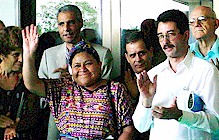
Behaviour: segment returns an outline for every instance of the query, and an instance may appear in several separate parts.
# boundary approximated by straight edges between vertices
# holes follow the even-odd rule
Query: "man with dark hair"
[[[44,53],[41,62],[40,67],[38,72],[40,77],[48,78],[52,78],[59,77],[59,73],[53,73],[54,69],[61,67],[66,64],[66,59],[68,56],[68,50],[71,50],[72,46],[73,48],[75,44],[84,39],[80,36],[81,28],[83,27],[83,23],[82,14],[80,10],[77,6],[73,5],[65,5],[59,9],[57,14],[58,28],[60,36],[64,42],[63,44],[47,49]],[[112,64],[113,60],[112,55],[109,49],[100,45],[94,44],[92,44],[97,51],[100,56],[102,63],[102,77],[105,79],[109,79],[112,68]]]
[[[144,71],[139,74],[138,75],[137,83],[140,94],[139,101],[133,116],[134,125],[139,132],[144,132],[151,128],[150,139],[153,140],[163,139],[174,140],[182,140],[189,139],[187,140],[202,139],[219,139],[219,106],[218,102],[219,92],[219,74],[217,68],[213,65],[197,57],[189,51],[188,38],[189,40],[189,25],[187,16],[182,12],[178,10],[168,10],[159,15],[158,20],[158,25],[157,34],[162,48],[167,57],[165,61],[148,71]],[[154,83],[151,83],[156,76]]]
[[[137,74],[141,73],[143,70],[147,70],[147,71],[151,69],[153,65],[153,57],[154,55],[152,46],[151,46],[149,41],[146,41],[150,38],[146,37],[144,41],[144,36],[142,32],[136,31],[133,32],[127,35],[125,43],[125,56],[127,61],[130,65],[134,73]],[[139,96],[139,92],[137,86],[136,80],[136,76],[131,74],[131,70],[128,70],[128,72],[125,72],[124,82],[132,98],[133,106],[133,108],[135,108],[137,104]],[[141,134],[140,133],[136,131],[134,136],[134,140],[140,140],[138,139],[144,140],[148,140],[149,138],[149,131],[146,132]]]
[[[68,63],[67,61],[69,56],[69,50],[70,50],[79,42],[83,40],[86,41],[80,36],[81,28],[83,27],[83,23],[82,14],[80,10],[77,6],[73,5],[65,5],[59,9],[57,14],[58,28],[60,36],[64,42],[64,43],[48,49],[44,51],[40,65],[39,69],[38,74],[40,78],[45,78],[50,79],[59,78],[60,74],[61,73],[54,73],[54,70],[62,67]],[[102,78],[104,79],[108,79],[110,78],[110,74],[112,69],[113,61],[112,55],[109,49],[100,45],[91,43],[93,44],[92,45],[98,53],[100,55],[100,59],[102,63],[101,69],[102,71]],[[48,139],[51,140],[57,140],[58,136],[57,134],[57,130],[54,122],[51,115],[48,128]],[[71,68],[72,67],[68,66],[68,69],[71,74]]]

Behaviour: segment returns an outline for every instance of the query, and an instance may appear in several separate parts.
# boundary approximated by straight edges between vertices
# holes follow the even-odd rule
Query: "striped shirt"
[[[60,80],[54,80],[44,80],[46,85],[47,97],[52,113],[55,119],[55,122],[60,132],[60,133],[68,135],[72,137],[79,137],[91,139],[98,139],[105,138],[110,135],[115,136],[116,130],[117,127],[118,134],[122,134],[122,128],[133,124],[132,119],[133,109],[131,108],[129,96],[124,85],[117,82],[111,82],[110,86],[106,85],[102,85],[94,91],[90,91],[81,86],[80,86],[75,83],[71,83],[67,85],[63,88],[62,81]],[[117,122],[116,126],[114,122]],[[110,90],[107,89],[110,88]]]

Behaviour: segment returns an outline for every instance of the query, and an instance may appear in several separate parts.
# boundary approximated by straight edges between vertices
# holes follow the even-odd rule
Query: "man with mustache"
[[[217,66],[218,70],[219,68],[219,39],[216,34],[215,32],[219,25],[219,21],[216,16],[215,12],[209,7],[205,6],[199,6],[195,8],[194,9],[190,14],[190,18],[189,22],[192,33],[196,40],[194,43],[190,44],[190,51],[194,53],[197,57],[201,58],[210,62]]]
[[[40,65],[38,73],[39,77],[42,78],[50,79],[59,78],[60,74],[61,73],[54,73],[54,70],[62,67],[68,63],[67,61],[69,56],[68,52],[74,47],[74,45],[81,41],[86,41],[80,36],[81,28],[83,27],[83,23],[82,14],[80,10],[77,6],[73,5],[65,5],[59,9],[57,14],[58,28],[60,36],[64,42],[63,44],[50,48],[44,51]],[[102,78],[104,79],[108,79],[110,78],[110,74],[112,70],[113,60],[112,55],[109,49],[100,45],[95,44],[91,43],[94,48],[98,53],[100,55],[100,59],[102,63],[101,69],[102,71]],[[59,136],[58,135],[58,131],[53,120],[52,115],[50,118],[48,129],[48,139],[51,140],[57,140]],[[68,69],[71,74],[71,68],[72,67],[68,66]]]
[[[126,50],[125,55],[126,59],[131,66],[133,71],[136,73],[139,73],[143,71],[143,70],[147,70],[147,71],[152,68],[152,61],[153,53],[153,49],[149,44],[145,44],[148,42],[144,42],[143,38],[143,34],[140,32],[134,32],[127,36],[126,41],[126,47],[125,45]]]
[[[130,65],[132,69],[132,70],[136,75],[140,73],[144,70],[148,71],[149,70],[152,68],[153,64],[153,56],[154,58],[153,48],[147,40],[150,38],[146,37],[144,42],[144,36],[142,32],[135,31],[131,33],[127,35],[125,44],[125,56],[127,61]],[[129,92],[132,98],[133,104],[133,108],[135,108],[137,104],[139,96],[139,92],[137,88],[136,77],[137,76],[132,76],[131,72],[132,71],[128,69],[125,73],[124,81]],[[136,140],[140,139],[143,140],[148,140],[149,138],[149,131],[146,132],[140,135],[137,131],[134,136]]]
[[[166,55],[167,59],[147,72],[145,70],[138,75],[137,83],[140,94],[139,101],[133,116],[134,125],[137,130],[144,132],[150,129],[150,140],[158,140],[162,139],[175,140],[190,140],[215,139],[219,139],[219,103],[218,105],[219,97],[219,73],[216,67],[206,61],[195,56],[189,50],[188,40],[189,38],[189,25],[187,16],[182,12],[178,10],[167,10],[158,16],[157,20],[158,24],[157,33],[161,47]],[[151,82],[154,77],[157,77],[156,82],[152,83]]]

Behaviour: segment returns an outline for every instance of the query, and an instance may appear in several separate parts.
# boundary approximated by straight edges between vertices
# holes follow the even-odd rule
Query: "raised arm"
[[[45,91],[45,86],[44,82],[40,79],[38,78],[35,65],[35,57],[36,51],[38,44],[38,38],[37,27],[32,24],[31,25],[22,30],[23,46],[23,75],[24,83],[27,89],[32,92],[38,95],[39,96],[46,96]]]

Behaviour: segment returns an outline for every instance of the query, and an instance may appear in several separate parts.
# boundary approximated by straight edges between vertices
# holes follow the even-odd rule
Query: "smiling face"
[[[214,13],[213,12],[210,8],[203,6],[198,6],[200,7],[196,7],[192,12],[190,16],[190,20],[195,20],[194,24],[190,26],[193,36],[197,39],[204,38],[208,38],[214,36],[215,32],[215,31],[218,27],[218,21],[215,17]],[[206,17],[205,20],[199,21],[197,21],[198,16],[199,17]]]
[[[12,72],[21,72],[22,66],[22,53],[21,51],[23,50],[19,49],[15,51],[11,51],[10,54],[9,54],[6,56],[1,56],[2,62],[0,64],[1,70],[9,73]]]
[[[170,21],[168,22],[160,22],[158,25],[158,27],[157,32],[158,36],[164,36],[163,40],[161,41],[160,39],[160,44],[164,52],[168,58],[184,58],[185,54],[186,55],[188,48],[188,44],[187,44],[189,36],[189,32],[187,29],[182,35],[177,27],[175,22]],[[166,37],[169,36],[168,38]]]
[[[78,19],[75,13],[71,11],[64,11],[66,12],[61,12],[59,13],[57,18],[58,20],[58,28],[60,36],[64,42],[71,44],[75,44],[75,43],[80,41],[80,31],[83,25],[83,23],[82,19]]]
[[[80,86],[91,87],[96,87],[97,83],[98,85],[98,80],[100,79],[101,73],[101,61],[99,64],[93,56],[86,52],[81,52],[77,54],[76,54],[73,59],[72,62],[72,74],[73,78],[77,84],[82,85]]]
[[[127,53],[125,55],[126,58],[129,64],[130,64],[132,68],[135,73],[139,73],[143,71],[143,70],[147,70],[151,69],[152,65],[152,60],[153,52],[147,49],[146,50],[145,44],[142,39],[140,40],[126,44],[126,49]]]

